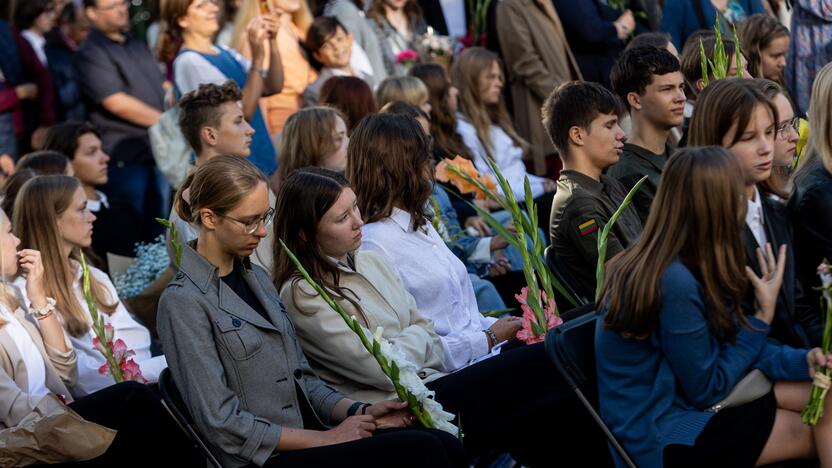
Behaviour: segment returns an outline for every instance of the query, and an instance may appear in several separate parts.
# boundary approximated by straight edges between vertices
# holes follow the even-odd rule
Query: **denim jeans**
[[[108,182],[100,188],[110,200],[123,202],[132,207],[141,217],[143,225],[136,227],[142,231],[141,238],[145,241],[150,241],[162,233],[164,228],[153,218],[167,219],[170,205],[171,207],[170,187],[154,162],[119,162],[110,162],[108,170]]]

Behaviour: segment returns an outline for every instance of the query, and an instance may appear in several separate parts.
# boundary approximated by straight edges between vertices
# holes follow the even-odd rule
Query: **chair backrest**
[[[209,463],[216,468],[222,468],[221,464],[211,451],[208,445],[197,431],[192,417],[184,402],[178,389],[175,384],[172,374],[168,368],[165,368],[159,376],[159,389],[166,407],[170,412],[192,441],[197,448],[201,450]]]
[[[550,330],[547,334],[544,346],[548,356],[564,379],[580,400],[608,440],[610,445],[617,453],[626,466],[635,468],[635,464],[606,425],[598,412],[598,395],[594,343],[597,316],[594,312],[584,314]]]
[[[551,272],[569,294],[577,301],[579,306],[593,302],[589,300],[589,299],[578,294],[577,291],[573,285],[573,280],[560,268],[557,260],[557,256],[552,245],[548,245],[544,251],[545,260]]]
[[[594,388],[583,388],[584,384],[590,379],[594,385],[595,379],[595,361],[594,338],[596,318],[595,313],[587,313],[571,320],[558,327],[553,328],[551,332],[546,335],[545,348],[548,355],[573,390],[577,388],[597,393]]]

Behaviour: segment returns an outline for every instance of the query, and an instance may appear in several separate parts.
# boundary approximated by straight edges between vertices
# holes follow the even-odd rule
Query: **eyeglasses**
[[[245,233],[250,235],[255,233],[262,222],[265,229],[269,228],[272,222],[275,214],[274,208],[269,208],[266,214],[254,221],[245,221],[226,215],[218,215],[222,217],[236,222],[243,226]]]
[[[782,123],[778,125],[776,129],[777,133],[777,137],[784,140],[787,138],[787,133],[790,128],[799,134],[799,127],[800,121],[799,117],[795,116],[790,120]]]
[[[113,10],[119,8],[125,7],[129,4],[128,0],[120,0],[106,6],[100,7],[94,7],[97,9],[101,11],[108,11]]]

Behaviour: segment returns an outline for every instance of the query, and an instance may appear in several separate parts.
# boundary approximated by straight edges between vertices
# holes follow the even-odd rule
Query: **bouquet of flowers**
[[[423,55],[438,56],[451,56],[453,53],[454,40],[449,36],[439,35],[435,34],[432,28],[428,27],[427,33],[419,37],[418,46]]]
[[[378,363],[382,371],[392,382],[400,400],[407,403],[414,416],[424,427],[439,429],[459,436],[459,429],[450,422],[454,419],[453,415],[443,410],[441,405],[433,397],[435,393],[427,389],[418,374],[419,369],[393,344],[382,337],[383,329],[379,326],[373,335],[369,337],[365,334],[355,316],[348,316],[342,306],[333,300],[323,288],[314,281],[297,258],[280,238],[281,246],[303,277],[327,303],[332,309],[340,315],[350,329],[354,331],[367,351],[371,353]]]
[[[128,348],[122,339],[114,339],[114,330],[111,324],[105,323],[104,316],[98,313],[97,304],[90,287],[90,272],[82,252],[81,256],[82,276],[82,286],[83,294],[93,321],[92,328],[96,336],[93,340],[93,346],[106,358],[106,363],[98,370],[101,375],[111,374],[117,384],[124,381],[135,381],[146,383],[141,373],[140,366],[130,357],[136,353]]]
[[[824,410],[824,402],[832,382],[832,371],[827,367],[815,369],[814,380],[809,400],[801,415],[804,423],[811,426],[815,426],[823,416]],[[818,289],[822,292],[821,301],[821,310],[825,310],[824,323],[824,332],[822,340],[822,353],[829,354],[832,343],[832,265],[825,259],[818,268],[818,274],[821,278],[822,286]]]
[[[450,182],[462,193],[474,193],[476,199],[489,199],[495,201],[504,210],[511,214],[516,232],[512,233],[487,211],[473,203],[469,203],[494,231],[520,252],[523,258],[522,268],[527,285],[516,298],[520,302],[523,313],[523,328],[517,333],[517,338],[529,344],[542,341],[550,328],[562,323],[554,299],[555,289],[576,307],[577,303],[551,273],[543,258],[544,243],[537,228],[537,213],[528,177],[524,185],[527,214],[521,209],[507,180],[493,161],[489,158],[484,159],[498,180],[496,185],[488,175],[480,175],[470,160],[457,156],[452,160],[444,159],[436,167],[436,179],[443,182]],[[505,196],[500,196],[495,190],[498,183]]]
[[[162,274],[169,265],[170,261],[166,247],[165,237],[161,235],[152,243],[137,243],[136,248],[136,255],[135,260],[127,270],[119,274],[114,274],[112,278],[119,297],[127,299],[137,296]]]
[[[702,71],[702,79],[705,87],[709,86],[709,68],[715,79],[717,80],[726,78],[729,67],[727,54],[725,50],[720,28],[719,23],[719,16],[717,15],[714,26],[715,36],[715,40],[713,60],[707,57],[701,37],[699,42],[700,50],[700,63]],[[737,73],[738,78],[743,78],[740,52],[741,48],[735,25],[733,28],[733,39],[735,46],[735,54]]]

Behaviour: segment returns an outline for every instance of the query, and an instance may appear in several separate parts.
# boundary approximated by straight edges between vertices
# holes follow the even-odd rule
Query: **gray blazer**
[[[275,451],[283,427],[304,428],[298,400],[306,398],[322,425],[328,425],[333,408],[343,396],[322,382],[312,371],[300,347],[293,327],[266,270],[243,259],[244,278],[269,315],[269,322],[255,311],[218,277],[217,269],[188,245],[183,247],[182,266],[161,297],[158,310],[158,330],[173,377],[200,432],[214,448],[223,466],[235,468],[251,463],[262,465]]]

